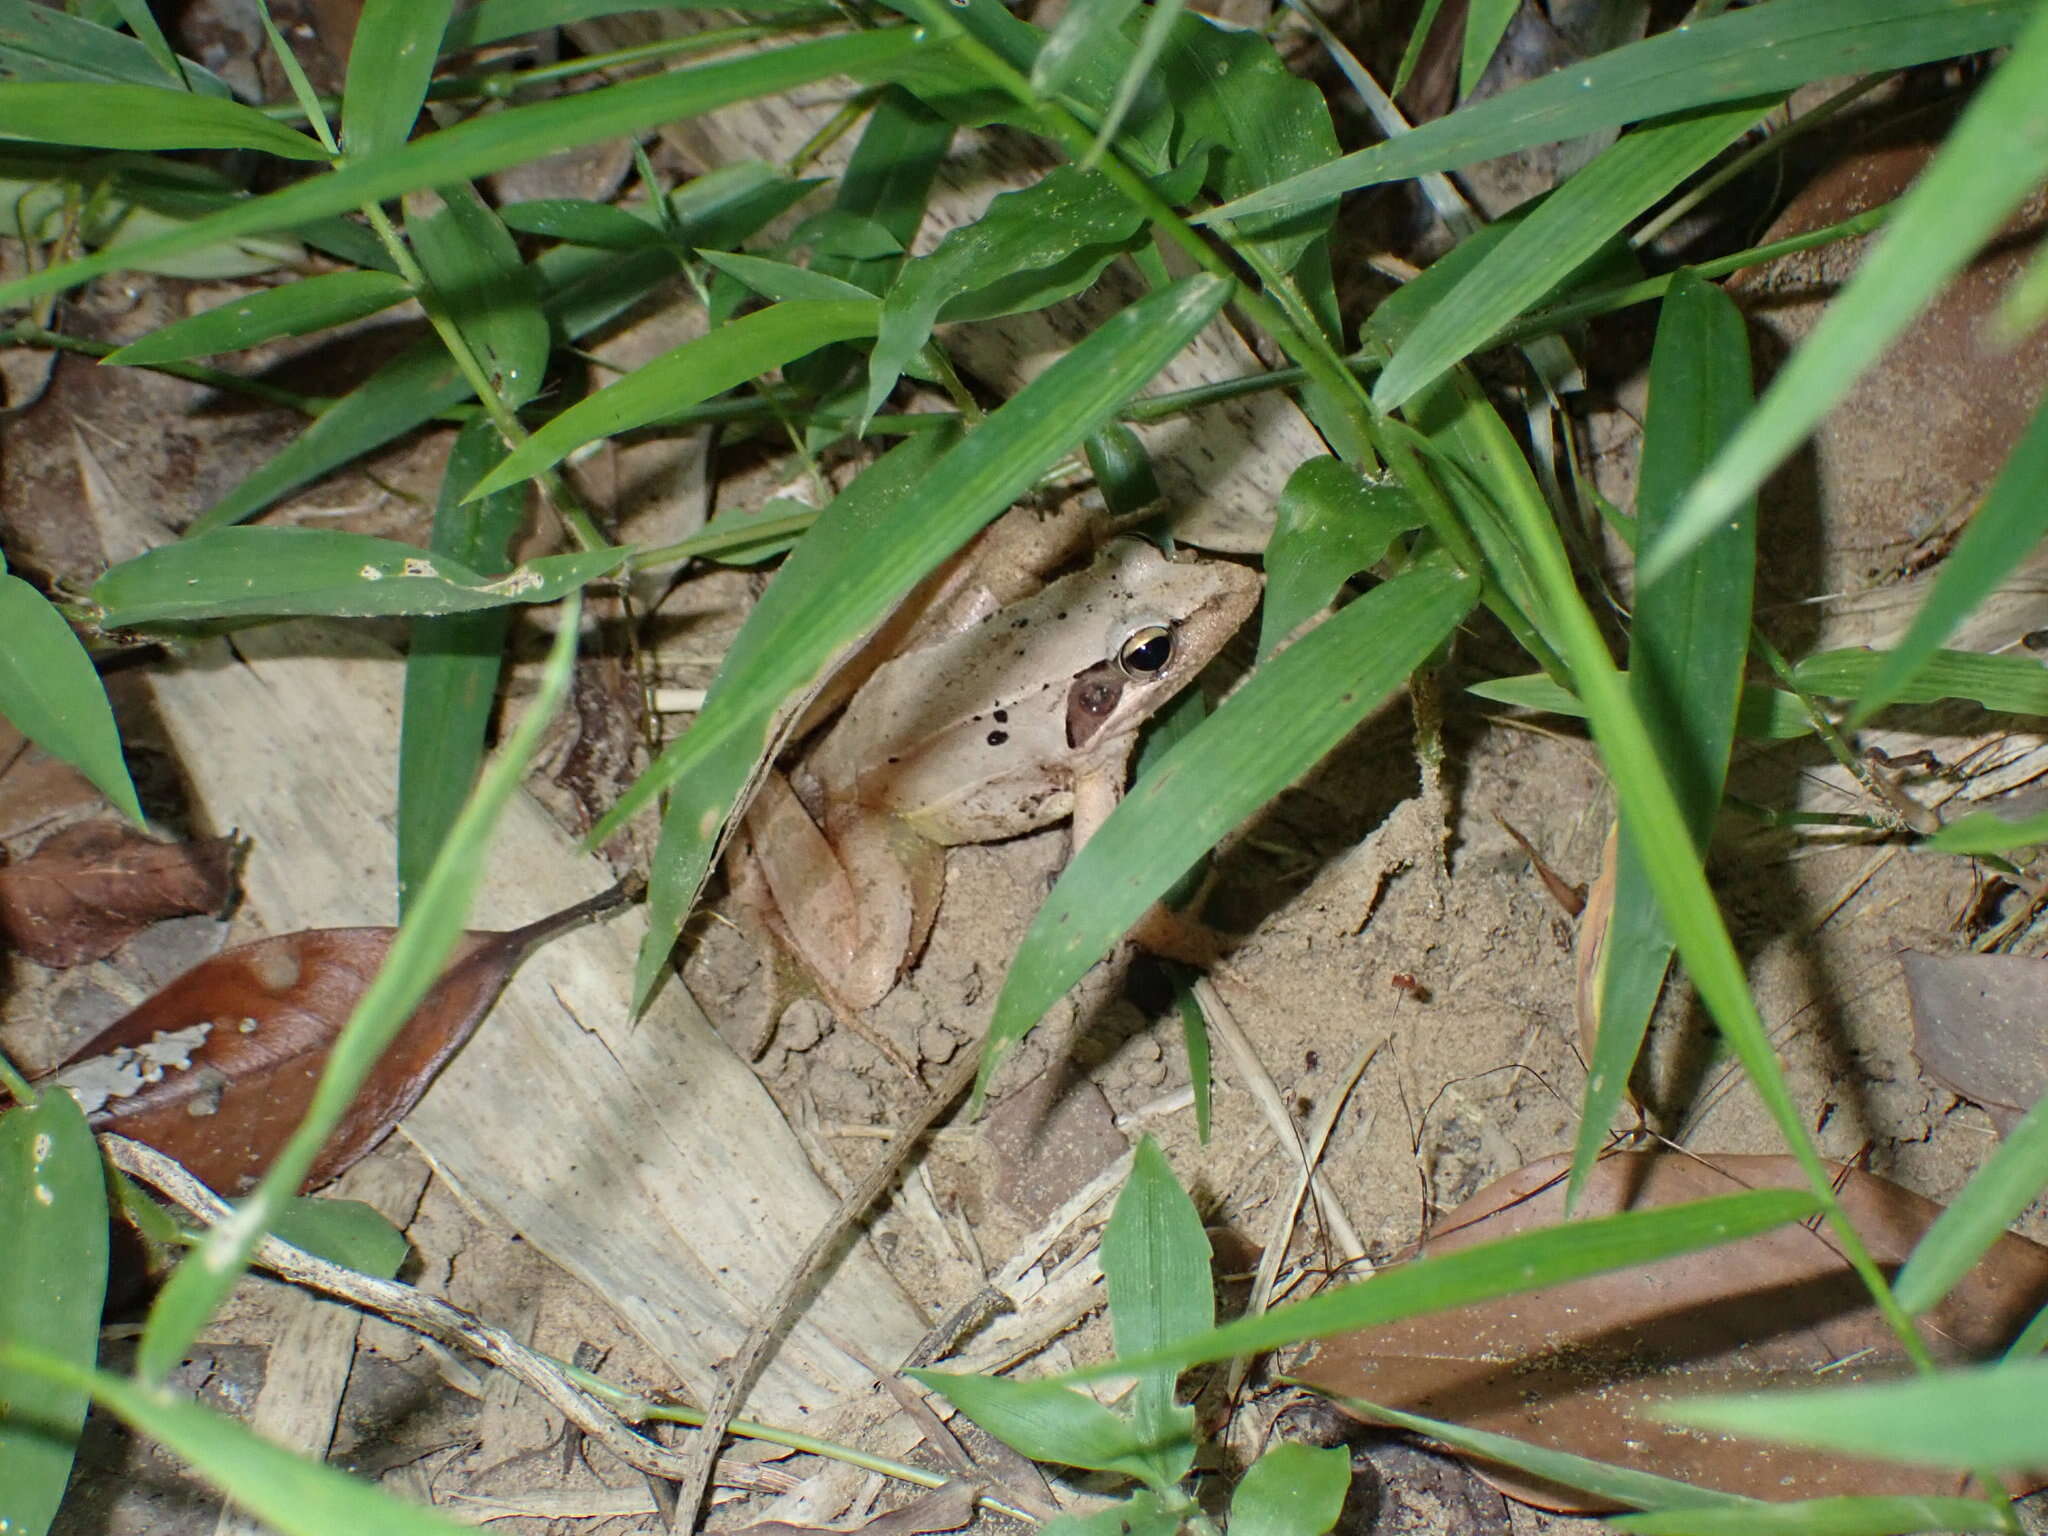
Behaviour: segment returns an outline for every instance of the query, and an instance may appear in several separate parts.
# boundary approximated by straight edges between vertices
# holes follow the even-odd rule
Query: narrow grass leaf
[[[1115,1346],[1120,1355],[1139,1355],[1214,1326],[1211,1250],[1200,1216],[1155,1142],[1146,1135],[1135,1152],[1132,1167],[1101,1240],[1101,1258]],[[1127,1407],[1141,1435],[1161,1446],[1149,1481],[1158,1486],[1176,1485],[1192,1466],[1195,1449],[1193,1409],[1176,1401],[1177,1372],[1167,1369],[1140,1374]]]
[[[891,238],[896,250],[863,255],[839,254],[814,248],[811,269],[844,279],[877,294],[886,290],[923,221],[936,175],[952,142],[954,125],[898,85],[882,91],[835,191],[832,213],[870,223]]]
[[[369,161],[406,144],[423,105],[441,41],[453,9],[453,0],[364,0],[350,47],[342,103],[342,152],[351,161]]]
[[[650,995],[721,843],[722,832],[775,741],[776,715],[787,700],[820,681],[834,659],[877,625],[912,586],[1025,491],[1046,468],[1096,430],[1218,313],[1232,289],[1226,281],[1199,275],[1147,296],[1104,323],[932,464],[931,438],[912,438],[841,494],[795,550],[742,627],[694,727],[629,790],[589,835],[598,841],[641,804],[675,786],[650,875],[648,933],[636,972],[636,999]],[[898,504],[911,487],[891,478],[870,494],[860,489],[891,463],[916,471],[917,516],[900,516]]]
[[[1336,599],[1347,580],[1383,560],[1397,535],[1420,526],[1422,520],[1412,495],[1396,482],[1370,482],[1335,456],[1306,461],[1291,474],[1280,496],[1273,533],[1264,557],[1267,585],[1261,613],[1258,657],[1263,664],[1285,640]]]
[[[919,44],[913,28],[892,28],[821,39],[627,82],[472,119],[330,173],[306,180],[148,239],[51,266],[0,286],[0,305],[17,305],[44,294],[63,291],[107,272],[203,248],[234,237],[285,228],[422,188],[466,181],[561,150],[613,138],[759,96],[774,95],[837,74],[871,77],[904,60]]]
[[[385,1279],[394,1278],[412,1249],[404,1233],[379,1211],[364,1202],[345,1199],[304,1197],[287,1202],[272,1226],[271,1234],[284,1242],[351,1270]]]
[[[470,388],[438,339],[430,338],[396,358],[332,406],[278,454],[197,518],[188,533],[201,533],[244,520],[291,491],[397,437],[471,397]],[[675,274],[675,260],[663,245],[620,255],[569,246],[544,252],[536,261],[546,312],[562,339],[573,340],[610,321]],[[699,177],[669,196],[670,207],[684,230],[713,243],[743,239],[788,208],[811,184],[779,176],[761,162],[741,162]]]
[[[1347,1396],[1339,1401],[1358,1416],[1425,1435],[1459,1451],[1616,1504],[1641,1507],[1664,1507],[1689,1513],[1719,1510],[1744,1513],[1767,1508],[1759,1501],[1530,1443],[1489,1431],[1474,1429]]]
[[[1897,685],[1894,703],[1923,703],[1955,698],[1970,700],[1989,710],[2022,714],[2048,715],[2048,670],[2030,656],[1938,650],[1916,665],[1910,677]],[[1855,699],[1863,696],[1888,657],[1888,652],[1845,649],[1815,653],[1794,665],[1791,679],[1801,691],[1830,698]]]
[[[483,871],[492,827],[519,785],[569,687],[581,617],[581,596],[571,595],[560,613],[558,632],[529,708],[485,772],[447,840],[377,975],[365,991],[331,1051],[306,1116],[255,1189],[173,1272],[150,1309],[137,1359],[136,1374],[144,1382],[162,1382],[234,1287],[261,1236],[293,1196],[386,1049],[437,979],[460,938]],[[336,1525],[332,1529],[391,1528]]]
[[[656,358],[554,417],[503,460],[470,493],[474,498],[502,490],[557,464],[585,443],[626,432],[667,417],[831,343],[873,334],[880,314],[877,302],[864,294],[854,300],[799,300],[773,306],[729,322]]]
[[[618,547],[537,558],[499,576],[485,576],[452,559],[400,542],[331,529],[264,527],[223,529],[152,550],[106,572],[92,590],[108,625],[121,626],[273,615],[387,616],[465,613],[517,603],[551,602],[622,566],[629,552]]]
[[[67,11],[29,0],[0,0],[0,79],[25,82],[54,81],[117,83],[161,87],[166,77],[152,45]],[[233,93],[222,79],[190,60],[178,60],[182,87],[204,95],[225,99]]]
[[[1970,1498],[1930,1496],[1840,1496],[1820,1499],[1754,1503],[1730,1508],[1657,1508],[1641,1514],[1613,1517],[1607,1527],[1634,1536],[1900,1536],[1920,1532],[2011,1532],[2014,1518],[2008,1506]]]
[[[1724,785],[1743,690],[1755,566],[1755,508],[1750,501],[1667,575],[1638,585],[1630,634],[1628,689],[1660,753],[1700,858],[1704,855]],[[1749,351],[1741,313],[1719,290],[1681,271],[1662,305],[1652,361],[1637,509],[1639,539],[1655,538],[1693,478],[1734,431],[1751,399]],[[1603,1144],[1638,1054],[1674,948],[1668,929],[1653,899],[1639,848],[1623,820],[1615,896],[1602,948],[1598,1025],[1567,1192],[1569,1210]]]
[[[522,262],[518,248],[493,211],[469,185],[461,184],[439,188],[440,208],[415,218],[411,198],[405,232],[446,316],[485,371],[501,401],[515,409],[532,399],[542,384],[552,343],[549,321],[541,308],[535,271]]]
[[[1894,1283],[1900,1306],[1916,1316],[1934,1308],[2048,1186],[2048,1098],[2043,1098],[2009,1132],[1922,1237]]]
[[[1059,94],[1078,73],[1088,57],[1103,45],[1121,43],[1121,28],[1138,7],[1139,0],[1076,0],[1060,17],[1038,53],[1030,73],[1031,88],[1038,96],[1047,97]]]
[[[2044,399],[1984,500],[1943,562],[1907,633],[1888,654],[1862,692],[1844,728],[1855,731],[1896,698],[1967,615],[2008,578],[2048,532],[2048,498],[2040,490],[2048,481],[2048,399]]]
[[[1283,1442],[1274,1445],[1249,1467],[1232,1492],[1227,1527],[1233,1536],[1321,1536],[1335,1525],[1342,1511],[1351,1480],[1350,1450],[1342,1445],[1319,1449],[1300,1443]]]
[[[342,1532],[376,1532],[380,1536],[458,1536],[473,1529],[423,1508],[397,1500],[377,1486],[322,1463],[306,1460],[261,1438],[236,1421],[185,1399],[115,1376],[80,1368],[23,1347],[0,1344],[0,1359],[92,1396],[132,1426],[168,1447],[238,1505],[285,1536],[333,1536]]]
[[[615,205],[577,198],[545,198],[509,204],[499,210],[499,216],[506,228],[552,240],[615,250],[634,250],[663,243],[667,237],[655,223]]]
[[[1308,770],[1386,699],[1450,632],[1476,600],[1475,582],[1439,563],[1416,568],[1370,592],[1271,660],[1147,773],[1068,865],[1030,927],[1005,979],[989,1030],[979,1090],[985,1088],[999,1061],[1067,990],[1223,835]]]
[[[2011,44],[2036,11],[2031,0],[1776,0],[1770,5],[1736,10],[1609,51],[1458,111],[1389,142],[1358,151],[1215,209],[1196,222],[1239,218],[1249,213],[1316,202],[1366,186],[1464,166],[1535,145],[1723,102],[1790,90],[1810,81],[1839,74],[1877,72]]]
[[[481,768],[492,707],[495,700],[510,609],[501,607],[467,614],[417,618],[411,626],[404,687],[399,752],[397,823],[397,868],[400,917],[424,879]],[[517,489],[469,503],[464,497],[502,447],[494,425],[478,417],[458,433],[443,474],[430,541],[431,550],[491,577],[506,572],[511,542],[524,518],[525,498]]]
[[[805,300],[875,305],[873,296],[857,285],[831,275],[785,262],[743,253],[701,249],[696,254],[711,267],[735,279],[749,289],[775,303]]]
[[[1902,200],[1853,278],[1777,375],[1741,430],[1697,481],[1662,538],[1643,549],[1643,572],[1653,575],[1711,527],[1778,467],[1956,272],[1991,238],[2022,199],[2048,172],[2048,35],[2048,9],[2034,6],[2029,24]]]
[[[1461,102],[1472,95],[1519,7],[1518,0],[1471,0],[1467,7],[1461,53],[1458,95]]]
[[[44,1091],[36,1101],[0,1112],[0,1232],[6,1232],[6,1262],[0,1265],[0,1352],[9,1341],[32,1340],[75,1373],[89,1372],[96,1359],[108,1261],[108,1211],[105,1174],[97,1146],[76,1100],[61,1088]],[[89,1399],[77,1382],[34,1374],[0,1355],[0,1531],[42,1536],[58,1513]]]
[[[260,345],[280,337],[295,337],[338,326],[404,302],[412,296],[408,285],[396,277],[376,270],[320,274],[254,293],[160,328],[106,356],[101,362],[110,365],[153,365],[221,354]]]
[[[1568,1223],[1382,1270],[1368,1281],[1347,1285],[1175,1342],[1149,1354],[1082,1368],[1065,1379],[1087,1380],[1163,1367],[1183,1368],[1532,1290],[1731,1242],[1811,1216],[1820,1206],[1811,1191],[1781,1189],[1746,1192],[1687,1204]]]
[[[2023,819],[2009,821],[1990,812],[1977,812],[1945,826],[1929,840],[1927,846],[1934,852],[1963,855],[2000,854],[2048,841],[2048,811]]]
[[[191,88],[185,78],[181,64],[146,0],[113,0],[115,9],[172,85],[181,90]]]
[[[5,572],[4,558],[0,558],[0,631],[9,637],[0,650],[0,712],[43,751],[77,768],[136,826],[142,826],[142,812],[123,757],[120,738],[104,688],[90,657],[68,623],[42,595],[19,578]]]
[[[1742,135],[1775,101],[1751,97],[1735,104],[1653,122],[1624,137],[1527,215],[1429,312],[1399,346],[1373,389],[1374,403],[1382,410],[1394,409],[1453,364],[1484,345],[1501,328],[1553,289],[1637,216]]]
[[[1101,174],[1061,166],[1026,188],[997,196],[979,220],[950,232],[933,252],[904,265],[883,302],[876,342],[870,357],[864,410],[869,417],[881,409],[902,373],[928,341],[943,312],[948,319],[984,318],[1052,302],[1085,286],[1144,229],[1144,215]]]
[[[1157,1447],[1132,1420],[1111,1410],[1088,1394],[1054,1382],[912,1369],[904,1373],[941,1395],[988,1433],[1035,1461],[1124,1474],[1144,1481],[1158,1491],[1165,1491],[1153,1476]]]
[[[231,100],[152,85],[0,82],[0,136],[61,145],[135,151],[210,149],[253,149],[300,161],[325,160],[326,152],[317,142],[256,110]]]
[[[2018,1472],[2048,1464],[2048,1361],[2032,1361],[1945,1372],[1877,1386],[1700,1399],[1668,1405],[1658,1417],[1703,1429],[1821,1447],[1902,1462],[1973,1470]]]
[[[482,0],[453,17],[441,45],[444,56],[526,34],[551,31],[583,21],[642,11],[696,11],[732,9],[724,0]],[[743,9],[748,16],[771,16],[794,10],[815,9],[814,0],[748,0]]]
[[[1080,163],[1082,170],[1094,169],[1116,139],[1142,90],[1153,84],[1153,73],[1185,8],[1186,0],[1153,0],[1136,44],[1092,144]]]

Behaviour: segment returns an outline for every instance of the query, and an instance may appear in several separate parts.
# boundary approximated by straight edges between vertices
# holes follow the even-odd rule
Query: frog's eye
[[[1161,623],[1147,623],[1134,628],[1121,642],[1117,651],[1117,663],[1127,676],[1140,681],[1150,681],[1164,671],[1174,655],[1174,639],[1171,627]]]

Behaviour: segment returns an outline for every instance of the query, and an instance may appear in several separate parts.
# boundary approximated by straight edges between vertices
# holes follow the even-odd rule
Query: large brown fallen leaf
[[[1838,1494],[1930,1494],[1958,1492],[1953,1474],[1711,1435],[1653,1422],[1642,1410],[1682,1396],[1885,1379],[1907,1372],[1901,1351],[1825,1233],[1797,1225],[1699,1253],[1346,1335],[1324,1343],[1292,1374],[1334,1395],[1356,1398],[1727,1491],[1782,1501]],[[2008,1233],[1922,1325],[1935,1354],[1943,1362],[1985,1358],[2000,1350],[2048,1297],[2048,1249]],[[1745,1188],[1804,1187],[1790,1157],[1619,1154],[1600,1161],[1589,1178],[1581,1209],[1589,1216],[1704,1199]],[[1438,1254],[1561,1222],[1567,1156],[1536,1162],[1484,1189],[1447,1217],[1424,1251]],[[1839,1197],[1880,1266],[1895,1269],[1940,1211],[1940,1206],[1874,1175],[1838,1170]],[[1552,1509],[1585,1513],[1614,1507],[1488,1466],[1482,1474],[1514,1497]]]
[[[227,837],[180,844],[158,842],[114,821],[91,821],[68,827],[46,838],[27,859],[0,868],[0,940],[47,967],[69,967],[106,956],[147,925],[169,917],[223,911],[233,891],[234,840]]]
[[[2008,954],[1934,955],[1908,952],[1900,956],[1914,1022],[1914,1052],[1927,1072],[1959,1095],[1985,1108],[2003,1135],[2048,1091],[2048,970],[2048,960]]]
[[[182,975],[80,1049],[45,1080],[61,1083],[80,1098],[93,1129],[119,1132],[176,1158],[214,1189],[232,1195],[251,1187],[302,1118],[334,1040],[383,961],[397,930],[378,927],[310,930],[267,938],[226,951]],[[512,931],[465,933],[448,968],[397,1036],[307,1176],[308,1191],[338,1176],[373,1148],[415,1104],[439,1071],[475,1030],[518,965],[535,946],[621,900],[613,890]]]

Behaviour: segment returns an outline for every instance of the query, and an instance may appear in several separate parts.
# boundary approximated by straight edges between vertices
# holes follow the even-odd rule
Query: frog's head
[[[1113,616],[1106,633],[1101,658],[1074,676],[1066,699],[1066,733],[1069,749],[1078,751],[1134,730],[1198,674],[1243,623],[1256,604],[1261,584],[1257,572],[1219,559],[1171,559],[1148,542],[1119,539],[1100,557],[1107,570]]]

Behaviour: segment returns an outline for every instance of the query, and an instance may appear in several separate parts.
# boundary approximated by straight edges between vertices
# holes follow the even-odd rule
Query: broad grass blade
[[[439,209],[407,219],[406,233],[446,315],[486,373],[500,398],[509,408],[524,405],[540,390],[552,344],[550,324],[540,304],[536,271],[524,263],[507,229],[474,189],[465,184],[441,187]]]
[[[1660,120],[1627,135],[1515,225],[1401,343],[1373,389],[1374,404],[1391,411],[1457,361],[1486,344],[1499,329],[1553,289],[1633,219],[1734,141],[1776,102],[1774,98],[1748,98],[1729,107]]]
[[[1115,1346],[1120,1355],[1142,1354],[1214,1326],[1214,1295],[1210,1272],[1212,1253],[1200,1216],[1155,1142],[1147,1135],[1136,1150],[1130,1172],[1101,1240],[1101,1256]],[[1153,1485],[1170,1488],[1192,1467],[1195,1450],[1193,1409],[1176,1401],[1177,1372],[1166,1369],[1140,1374],[1127,1408],[1142,1437],[1154,1445]]]
[[[282,337],[303,335],[354,321],[412,298],[410,287],[395,276],[374,270],[322,274],[244,296],[158,329],[106,356],[105,365],[152,365],[236,351]]]
[[[1900,1307],[1917,1316],[1936,1306],[2048,1186],[2048,1098],[2042,1099],[2023,1117],[1923,1236],[1894,1283]]]
[[[1431,171],[1451,170],[1524,148],[1713,104],[1790,90],[1812,80],[1845,73],[1875,72],[2003,46],[2013,41],[2036,12],[2033,0],[1776,0],[1770,5],[1737,10],[1614,50],[1466,108],[1387,143],[1364,149],[1213,210],[1197,223],[1320,201],[1351,190]]]
[[[1740,431],[1695,484],[1661,539],[1641,550],[1644,575],[1651,578],[1706,532],[1783,461],[1942,287],[1998,229],[2048,169],[2048,24],[2048,10],[2036,5],[2023,33],[1901,202],[1854,277],[1778,374]]]
[[[160,87],[166,82],[163,69],[149,44],[97,23],[31,0],[0,0],[0,79],[23,82],[58,81],[125,84]],[[188,59],[180,59],[181,85],[200,94],[221,98],[232,96],[229,86],[216,75]]]
[[[8,639],[0,649],[0,712],[41,749],[79,769],[138,828],[144,821],[107,696],[92,661],[68,623],[43,596],[21,579],[5,572],[4,558],[0,558],[0,630]]]
[[[1340,1518],[1351,1481],[1350,1451],[1342,1445],[1318,1449],[1305,1444],[1284,1442],[1275,1444],[1255,1461],[1232,1491],[1227,1528],[1235,1536],[1320,1536],[1334,1527]]]
[[[104,273],[202,248],[233,237],[280,229],[426,187],[465,181],[560,150],[612,138],[758,96],[777,94],[836,74],[870,77],[905,59],[919,44],[913,28],[892,28],[818,40],[628,82],[467,121],[376,157],[233,206],[177,230],[59,264],[0,286],[0,304],[15,305],[78,285]]]
[[[1638,583],[1630,639],[1628,689],[1661,757],[1702,860],[1723,789],[1742,692],[1755,570],[1755,508],[1748,502],[1682,563],[1657,580]],[[1655,539],[1692,479],[1732,433],[1751,400],[1749,351],[1742,316],[1720,291],[1681,271],[1665,299],[1653,353],[1637,511],[1639,540]],[[1568,1186],[1567,1206],[1574,1202],[1621,1101],[1674,947],[1641,863],[1642,855],[1623,820],[1612,919],[1603,943],[1598,1028]]]
[[[1476,582],[1440,563],[1417,567],[1359,599],[1270,661],[1147,773],[1069,864],[1031,925],[1005,979],[990,1026],[978,1090],[984,1089],[1002,1058],[1067,990],[1221,837],[1320,760],[1420,665],[1477,601]]]
[[[294,160],[325,160],[325,150],[314,140],[239,102],[154,85],[39,83],[0,83],[0,135],[43,143],[118,150],[256,149]]]
[[[342,106],[342,151],[350,161],[368,161],[406,144],[419,115],[454,0],[365,0],[349,51]]]
[[[79,1376],[90,1371],[96,1359],[108,1261],[106,1177],[96,1143],[75,1098],[62,1089],[46,1089],[36,1102],[0,1112],[0,1232],[6,1233],[6,1262],[0,1265],[0,1531],[42,1536],[57,1513],[72,1467],[76,1441],[85,1417],[88,1396],[76,1380],[55,1379],[29,1371],[3,1355],[8,1342],[30,1340]]]

